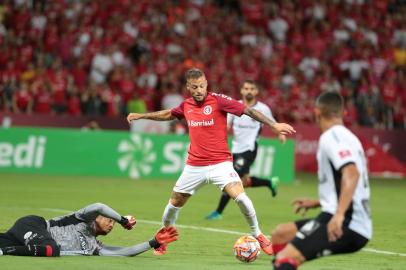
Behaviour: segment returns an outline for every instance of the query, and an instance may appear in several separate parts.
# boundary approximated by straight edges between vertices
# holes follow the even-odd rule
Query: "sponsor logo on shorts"
[[[320,223],[318,221],[314,220],[309,220],[300,230],[300,231],[303,235],[308,236],[310,235],[320,227]]]
[[[24,234],[23,238],[26,239],[27,239],[32,235],[32,231],[28,231],[28,232]]]
[[[25,243],[26,245],[31,241],[39,235],[36,233],[31,232],[33,231],[28,231],[24,236]]]
[[[322,256],[328,256],[332,254],[332,251],[328,249],[326,249],[322,251]]]
[[[234,178],[238,176],[239,175],[235,172],[231,172],[230,175],[230,177]]]

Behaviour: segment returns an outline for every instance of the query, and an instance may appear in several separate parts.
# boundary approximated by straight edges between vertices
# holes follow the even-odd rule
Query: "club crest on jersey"
[[[212,107],[209,105],[205,106],[203,109],[203,113],[206,115],[210,115],[212,112]]]

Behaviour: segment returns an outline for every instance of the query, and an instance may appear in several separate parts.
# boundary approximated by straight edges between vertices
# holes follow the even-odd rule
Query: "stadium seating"
[[[50,1],[5,1],[0,4],[0,111],[7,112],[101,116],[119,116],[127,114],[127,104],[150,110],[160,109],[164,96],[183,95],[183,73],[189,66],[204,68],[213,91],[219,91],[238,98],[239,82],[248,78],[259,81],[262,91],[262,99],[270,105],[277,119],[294,123],[312,121],[311,105],[315,97],[322,91],[339,91],[345,96],[347,109],[346,122],[350,125],[359,125],[378,128],[405,128],[406,116],[406,23],[406,3],[400,0],[284,1],[238,0],[218,1],[191,0],[173,1],[143,0]]]

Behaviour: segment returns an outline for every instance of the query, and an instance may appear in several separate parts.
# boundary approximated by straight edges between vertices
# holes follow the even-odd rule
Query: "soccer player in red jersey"
[[[148,119],[158,121],[166,121],[185,118],[189,127],[190,144],[187,161],[183,171],[176,183],[169,201],[163,213],[163,223],[164,227],[174,225],[180,210],[191,196],[201,187],[207,183],[211,183],[217,186],[229,195],[236,202],[251,228],[251,233],[259,242],[265,253],[271,255],[273,252],[271,243],[262,233],[259,227],[254,207],[252,202],[245,192],[240,178],[233,167],[231,154],[227,142],[227,112],[239,116],[245,114],[262,123],[268,125],[278,134],[286,135],[296,133],[292,126],[284,123],[277,123],[253,108],[247,107],[241,103],[225,95],[206,91],[208,84],[203,71],[193,68],[186,71],[186,86],[192,97],[184,100],[178,107],[168,110],[146,113],[130,113],[127,117],[128,122],[140,119]],[[154,251],[157,256],[166,253],[166,246],[162,246]]]

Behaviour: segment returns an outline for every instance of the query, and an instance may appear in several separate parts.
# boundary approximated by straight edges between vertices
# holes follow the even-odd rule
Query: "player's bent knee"
[[[177,207],[181,207],[186,203],[188,199],[191,195],[189,194],[183,193],[173,192],[171,197],[170,202],[173,206]]]
[[[244,189],[241,182],[237,181],[239,182],[232,182],[226,185],[223,190],[226,193],[233,199],[235,200],[237,197],[243,193],[244,193]]]
[[[286,243],[292,240],[294,237],[297,231],[296,225],[293,223],[286,223],[284,224],[280,224],[273,230],[271,234],[272,236],[272,242],[275,243]]]
[[[175,207],[182,207],[185,203],[185,201],[180,200],[171,198],[170,201],[171,204]]]

